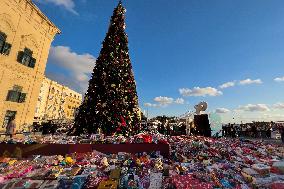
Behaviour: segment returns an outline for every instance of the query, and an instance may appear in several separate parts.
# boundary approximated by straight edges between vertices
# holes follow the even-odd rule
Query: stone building
[[[63,107],[64,113],[67,119],[72,120],[74,120],[75,116],[76,112],[77,114],[77,109],[78,109],[82,102],[82,95],[72,90],[65,86],[64,91],[66,94],[65,102]]]
[[[16,126],[18,131],[25,124],[30,124],[33,122],[35,109],[40,88],[43,79],[50,46],[56,34],[60,34],[60,30],[29,0],[0,0],[0,83],[0,129],[5,127],[11,118],[15,116]]]
[[[60,120],[69,121],[74,119],[74,116],[76,112],[76,110],[80,105],[82,101],[82,95],[74,91],[69,88],[47,78],[44,78],[43,82],[42,83],[39,95],[35,113],[35,122],[40,122],[44,120]]]

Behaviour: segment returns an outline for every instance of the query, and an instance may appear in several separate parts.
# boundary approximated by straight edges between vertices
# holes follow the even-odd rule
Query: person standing
[[[165,127],[167,131],[167,135],[169,135],[170,137],[171,133],[171,129],[170,124],[165,124],[164,127]]]
[[[182,124],[180,128],[181,128],[181,135],[186,135],[186,125],[184,124]]]
[[[254,122],[251,128],[251,133],[252,131],[251,136],[251,137],[256,138],[257,136],[257,129],[255,124]]]
[[[15,134],[16,125],[15,121],[15,117],[12,117],[8,124],[7,123],[6,130],[6,135],[9,135],[10,137],[10,139],[11,137],[12,139]]]
[[[236,125],[235,124],[231,126],[231,136],[232,138],[236,138],[236,128],[235,127]]]
[[[282,125],[279,130],[281,134],[281,138],[283,144],[284,142],[284,129]]]
[[[273,122],[271,122],[268,126],[267,130],[266,131],[266,138],[271,138],[272,128]]]

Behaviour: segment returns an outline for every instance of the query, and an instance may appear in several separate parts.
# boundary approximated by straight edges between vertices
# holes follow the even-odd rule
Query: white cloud
[[[59,6],[63,7],[70,12],[76,15],[79,15],[78,12],[76,12],[74,8],[75,8],[75,4],[73,0],[36,0],[37,2],[42,3],[51,3],[57,6]]]
[[[235,86],[235,82],[233,81],[231,82],[227,82],[219,86],[219,88],[223,89],[226,88],[227,88]]]
[[[165,97],[159,96],[160,97],[156,97],[155,96],[154,101],[161,105],[166,106],[164,105],[172,104],[174,101],[174,99],[169,97]]]
[[[55,47],[51,47],[50,50],[49,55],[48,62],[62,68],[70,74],[68,74],[69,78],[65,76],[62,80],[63,84],[70,83],[68,84],[73,83],[73,88],[77,86],[74,85],[79,85],[80,89],[78,89],[82,92],[85,91],[88,84],[89,79],[96,61],[95,57],[87,53],[85,54],[78,54],[70,49],[70,47],[64,46],[57,46]]]
[[[274,118],[275,119],[284,118],[284,114],[263,114],[263,117],[273,119]]]
[[[199,87],[194,87],[193,89],[185,88],[183,88],[179,89],[180,94],[183,96],[218,96],[223,94],[222,92],[217,90],[216,88],[210,87],[201,88]]]
[[[175,101],[173,98],[169,97],[165,97],[159,96],[160,97],[155,97],[154,100],[156,103],[144,103],[144,106],[147,107],[165,107],[169,105],[174,103],[179,104],[184,104],[184,99],[182,98],[177,98]]]
[[[261,79],[257,79],[253,80],[249,78],[248,79],[242,80],[238,83],[241,85],[245,85],[256,84],[262,84],[262,83]]]
[[[225,108],[218,108],[214,111],[217,113],[226,113],[230,112],[230,110]]]
[[[266,111],[270,111],[269,107],[265,104],[248,104],[244,106],[238,106],[240,107],[236,110],[241,110],[251,112]]]
[[[157,108],[158,107],[162,107],[162,105],[153,103],[144,103],[144,106],[147,107],[152,107]]]
[[[274,108],[279,109],[284,109],[284,103],[277,103],[273,105]]]
[[[144,103],[144,106],[147,107],[156,107],[158,105],[156,104],[148,103]]]
[[[284,76],[282,77],[278,77],[274,79],[274,81],[279,82],[284,82]]]
[[[176,104],[184,104],[184,99],[182,98],[177,98],[175,101]]]
[[[144,103],[144,106],[147,107],[151,107],[153,105],[150,103]]]

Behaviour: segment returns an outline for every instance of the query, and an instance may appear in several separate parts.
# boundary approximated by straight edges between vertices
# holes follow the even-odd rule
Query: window
[[[36,59],[32,57],[33,52],[30,49],[26,48],[25,47],[24,51],[20,51],[18,54],[18,62],[28,67],[33,68],[35,67]]]
[[[3,128],[7,128],[6,127],[11,120],[11,119],[15,117],[17,112],[16,111],[12,111],[8,110],[8,112],[7,110],[4,118],[3,127]]]
[[[7,37],[4,33],[0,32],[0,49],[2,50],[5,44],[6,38]]]
[[[5,55],[9,55],[11,48],[11,44],[7,43],[6,41],[7,35],[5,33],[1,32],[0,33],[0,53]]]
[[[8,93],[6,100],[9,101],[14,102],[21,103],[25,102],[26,97],[26,93],[22,93],[22,87],[15,85],[12,90],[9,90]]]
[[[54,106],[51,105],[49,105],[48,110],[49,110]]]

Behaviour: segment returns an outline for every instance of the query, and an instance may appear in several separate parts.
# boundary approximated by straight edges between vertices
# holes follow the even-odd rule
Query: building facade
[[[24,124],[31,124],[33,121],[35,108],[37,103],[37,99],[42,81],[44,77],[45,68],[51,43],[56,35],[60,33],[60,30],[29,0],[1,0],[0,3],[0,82],[0,128],[1,131],[14,116],[15,118],[16,126],[16,130],[20,130]]]
[[[77,109],[80,105],[82,101],[82,95],[74,91],[69,88],[47,78],[44,78],[41,87],[36,108],[34,119],[35,122],[40,122],[44,120],[64,120],[68,121],[69,120],[73,120]]]

